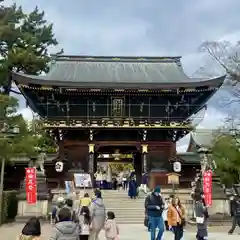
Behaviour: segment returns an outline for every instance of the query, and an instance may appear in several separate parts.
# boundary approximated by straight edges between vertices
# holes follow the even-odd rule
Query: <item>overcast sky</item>
[[[240,0],[145,0],[123,0],[119,1],[107,0],[73,0],[69,1],[57,0],[17,0],[17,4],[22,5],[25,11],[31,11],[37,4],[46,14],[46,19],[54,24],[54,30],[57,38],[60,43],[58,49],[64,48],[65,54],[84,55],[135,55],[156,56],[179,55],[183,56],[182,63],[187,74],[191,76],[198,69],[206,63],[206,56],[197,52],[199,45],[203,42],[209,40],[227,40],[233,42],[240,40],[240,17],[239,13],[240,5]],[[214,128],[223,122],[226,115],[236,110],[236,105],[226,109],[222,108],[224,102],[228,101],[231,97],[226,91],[220,90],[208,104],[208,110],[204,120],[201,124],[199,128]],[[25,108],[24,102],[21,98],[21,107],[19,111],[27,118],[31,118],[32,115],[29,109]],[[189,139],[186,138],[181,140],[178,146],[178,151],[185,151]],[[15,2],[10,0],[5,0],[5,4]],[[219,69],[219,74],[223,73]]]

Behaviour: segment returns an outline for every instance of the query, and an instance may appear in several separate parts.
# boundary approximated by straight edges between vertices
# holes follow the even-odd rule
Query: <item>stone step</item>
[[[143,223],[144,222],[144,218],[139,219],[141,218],[126,218],[128,219],[124,218],[118,218],[116,217],[117,224],[118,223],[130,222],[135,223]]]
[[[117,208],[125,210],[126,209],[142,209],[144,208],[144,204],[142,205],[136,205],[138,206],[134,205],[128,205],[118,206],[121,204],[105,204],[105,207],[108,208],[112,208],[119,209]]]
[[[140,205],[134,206],[136,205],[132,205],[128,206],[130,205],[119,206],[120,204],[111,205],[105,204],[105,206],[106,208],[117,209],[125,210],[130,211],[132,209],[143,209],[144,207],[144,205]]]
[[[128,219],[133,218],[140,219],[138,218],[144,219],[145,215],[143,214],[139,215],[141,214],[132,214],[134,213],[130,214],[126,215],[127,214],[120,214],[116,212],[114,212],[117,219],[118,218],[123,218]]]
[[[139,205],[144,204],[145,201],[144,200],[142,201],[133,201],[127,200],[111,199],[105,199],[102,201],[106,204],[112,204],[117,203],[122,205],[126,204],[133,205]]]

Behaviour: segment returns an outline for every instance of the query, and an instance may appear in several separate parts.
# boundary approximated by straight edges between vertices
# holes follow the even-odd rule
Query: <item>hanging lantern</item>
[[[173,163],[173,168],[174,172],[178,172],[177,173],[181,172],[181,163],[178,161],[177,161]]]
[[[55,168],[56,172],[62,172],[63,170],[64,165],[63,162],[58,161],[57,163],[56,161]]]

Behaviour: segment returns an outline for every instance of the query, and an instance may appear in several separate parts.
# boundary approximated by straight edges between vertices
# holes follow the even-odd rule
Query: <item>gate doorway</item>
[[[140,155],[140,159],[141,160],[141,154],[135,146],[108,146],[104,147],[99,148],[95,158],[97,163],[96,170],[94,176],[97,183],[99,184],[99,181],[103,181],[107,182],[106,186],[112,185],[113,182],[117,180],[118,186],[128,179],[131,173],[135,171],[136,179],[141,180],[141,161],[139,160],[139,153]]]

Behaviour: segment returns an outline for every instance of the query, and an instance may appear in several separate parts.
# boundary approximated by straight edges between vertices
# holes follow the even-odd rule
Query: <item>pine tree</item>
[[[48,64],[51,59],[48,52],[49,47],[56,46],[58,43],[53,32],[53,25],[48,23],[44,18],[44,12],[39,10],[37,7],[29,14],[24,13],[21,7],[14,4],[8,7],[4,6],[0,6],[0,55],[3,57],[0,61],[0,86],[4,86],[4,93],[10,94],[11,88],[11,71],[14,71],[29,74],[35,74],[37,75],[48,71]]]

